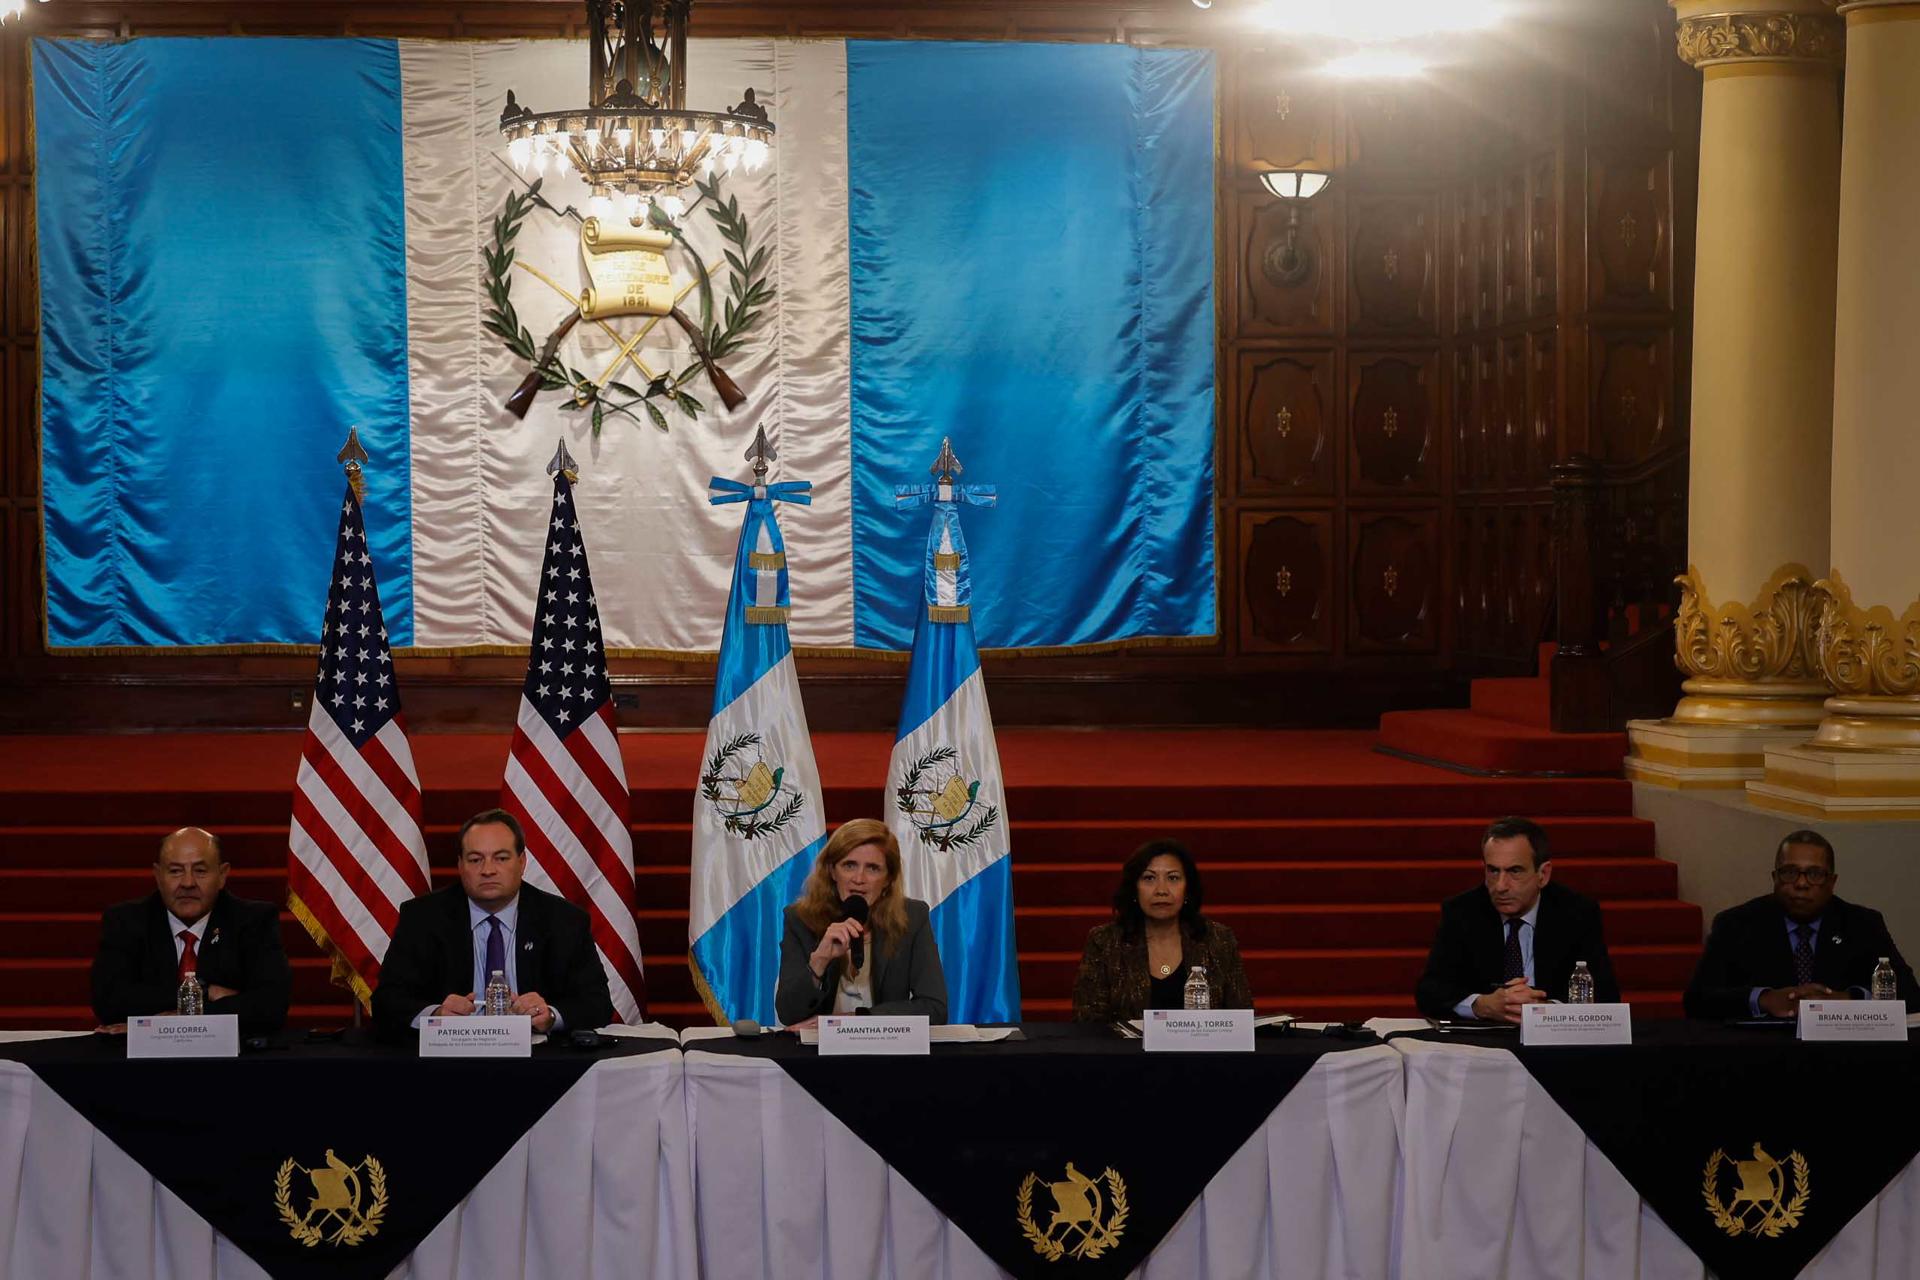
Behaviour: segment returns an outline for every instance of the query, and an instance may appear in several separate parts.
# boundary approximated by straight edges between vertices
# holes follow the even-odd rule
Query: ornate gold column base
[[[1682,684],[1683,696],[1669,719],[1628,722],[1630,752],[1623,769],[1630,780],[1672,788],[1737,788],[1763,776],[1767,749],[1804,742],[1820,722],[1828,687],[1818,676],[1811,643],[1815,620],[1811,570],[1792,562],[1775,569],[1751,603],[1713,605],[1697,567],[1678,578],[1682,598],[1676,618],[1676,664],[1691,677]]]
[[[1885,606],[1859,607],[1837,572],[1813,585],[1818,607],[1814,638],[1819,666],[1837,692],[1825,702],[1824,715],[1810,742],[1767,750],[1763,779],[1747,785],[1749,799],[1755,805],[1787,812],[1846,818],[1920,818],[1920,600],[1910,604],[1898,618]]]

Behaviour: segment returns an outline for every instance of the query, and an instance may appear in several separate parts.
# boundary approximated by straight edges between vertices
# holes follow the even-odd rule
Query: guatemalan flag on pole
[[[576,471],[563,439],[547,469],[553,475],[553,497],[535,605],[528,669],[502,787],[501,806],[519,817],[526,837],[529,881],[587,910],[618,1021],[633,1025],[645,1017],[646,995],[634,905],[635,881],[629,814],[629,790],[617,736],[600,618],[573,493]]]
[[[996,491],[990,486],[957,484],[962,467],[944,438],[931,485],[897,487],[896,507],[933,506],[909,676],[889,771],[888,822],[900,843],[906,892],[928,903],[948,989],[950,1019],[957,1023],[1006,1022],[1021,1018],[1012,906],[1010,850],[1004,784],[971,619],[972,585],[959,507],[995,505]]]
[[[766,483],[768,463],[778,457],[761,430],[746,457],[755,463],[753,484],[714,477],[711,504],[746,503],[726,613],[710,723],[694,807],[689,940],[694,983],[717,1023],[746,1018],[770,1025],[777,1023],[774,1006],[782,912],[799,894],[826,837],[821,790],[788,637],[789,574],[775,502],[810,504],[811,482]]]

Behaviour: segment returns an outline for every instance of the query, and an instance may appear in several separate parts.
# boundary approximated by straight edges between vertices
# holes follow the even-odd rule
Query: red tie
[[[191,930],[182,929],[177,936],[183,944],[183,949],[179,959],[176,974],[176,983],[182,981],[190,973],[194,973],[197,969],[196,946],[197,940]]]

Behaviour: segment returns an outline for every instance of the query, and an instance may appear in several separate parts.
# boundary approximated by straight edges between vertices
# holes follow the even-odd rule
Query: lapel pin
[[[220,938],[220,931],[216,927],[211,933],[208,939],[208,945],[216,944]]]
[[[522,947],[523,951],[531,951],[533,948],[533,944],[530,940],[522,943]]]

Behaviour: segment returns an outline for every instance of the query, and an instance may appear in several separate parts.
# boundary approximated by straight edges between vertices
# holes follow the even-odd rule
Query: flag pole
[[[335,460],[343,465],[347,482],[356,502],[364,507],[365,480],[361,464],[369,460],[369,456],[358,439],[356,426],[350,426],[348,438]],[[363,1029],[363,1005],[351,982],[345,984],[350,996],[352,1029],[357,1036]],[[336,952],[336,970],[341,962]],[[336,972],[335,981],[340,979]]]

